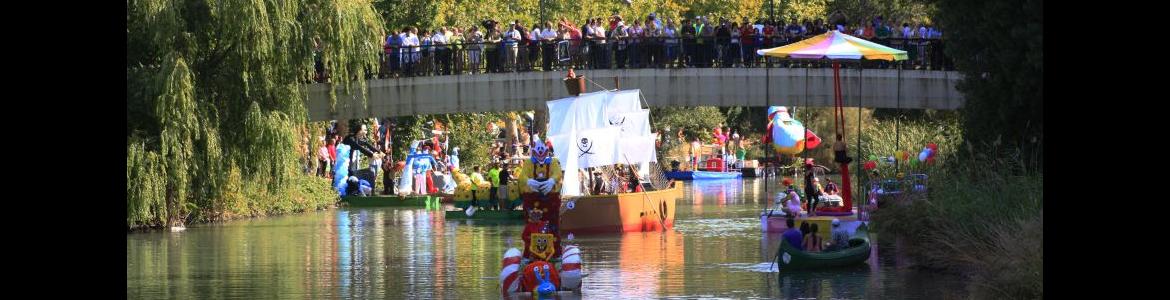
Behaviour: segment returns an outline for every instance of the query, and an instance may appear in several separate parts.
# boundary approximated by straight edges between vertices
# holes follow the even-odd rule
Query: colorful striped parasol
[[[821,59],[819,58],[857,60],[862,58],[874,60],[907,60],[907,52],[903,50],[898,50],[835,31],[823,34],[780,47],[757,50],[758,55],[788,58]]]

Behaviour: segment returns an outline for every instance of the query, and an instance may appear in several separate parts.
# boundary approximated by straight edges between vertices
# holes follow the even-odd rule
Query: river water
[[[469,221],[444,221],[443,212],[404,208],[338,209],[294,215],[193,226],[182,232],[127,233],[127,297],[133,299],[242,299],[401,298],[482,299],[499,298],[498,278],[502,255],[511,240],[518,246],[523,224],[490,223]],[[679,201],[673,231],[582,236],[575,237],[583,260],[583,291],[579,294],[563,294],[561,298],[612,299],[665,298],[718,298],[921,299],[964,298],[964,282],[957,277],[912,269],[893,242],[871,237],[877,247],[867,264],[852,268],[818,271],[777,270],[771,263],[781,236],[760,232],[758,215],[778,189],[772,185],[765,194],[763,180],[750,179],[686,182],[686,195]]]

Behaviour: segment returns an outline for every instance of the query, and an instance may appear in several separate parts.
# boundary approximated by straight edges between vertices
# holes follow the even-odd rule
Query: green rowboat
[[[862,225],[857,230],[854,235],[849,241],[850,247],[839,251],[829,252],[811,253],[799,250],[782,240],[778,253],[777,264],[779,264],[781,269],[811,269],[846,266],[864,263],[869,258],[871,251],[871,246],[868,237],[866,226]]]
[[[410,196],[402,197],[395,195],[386,195],[384,196],[350,196],[342,197],[341,201],[351,207],[440,207],[440,203],[441,197],[428,195],[418,196]]]

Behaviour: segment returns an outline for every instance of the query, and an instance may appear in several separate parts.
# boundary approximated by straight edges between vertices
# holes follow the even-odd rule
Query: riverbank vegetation
[[[325,179],[310,176],[302,163],[310,155],[304,83],[312,81],[317,60],[329,71],[334,84],[364,89],[363,72],[376,68],[381,47],[373,42],[383,37],[382,20],[369,2],[348,0],[265,2],[178,3],[158,0],[129,1],[127,7],[127,229],[155,228],[187,223],[318,209],[332,205],[336,198]]]
[[[941,27],[948,28],[946,51],[964,77],[956,87],[967,100],[960,111],[963,122],[962,146],[931,180],[929,192],[924,199],[905,205],[880,209],[874,216],[877,231],[902,237],[914,259],[923,267],[959,272],[970,276],[969,290],[974,298],[1001,299],[1043,299],[1043,147],[1044,143],[1043,92],[1043,1],[992,1],[938,1],[935,16]]]

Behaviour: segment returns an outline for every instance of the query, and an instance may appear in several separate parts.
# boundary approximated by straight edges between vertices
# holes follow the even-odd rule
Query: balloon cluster
[[[916,161],[926,162],[928,164],[934,165],[933,164],[935,160],[935,157],[938,151],[937,148],[937,144],[933,143],[929,143],[919,154]]]
[[[878,161],[881,161],[888,164],[892,164],[899,160],[908,162],[911,167],[916,167],[920,162],[924,162],[930,165],[934,164],[936,156],[938,152],[938,147],[936,143],[929,143],[919,152],[917,156],[911,156],[911,152],[903,150],[900,150],[887,157],[878,157],[874,155],[869,155],[868,160],[864,163],[863,168],[864,170],[868,171],[876,169]]]

